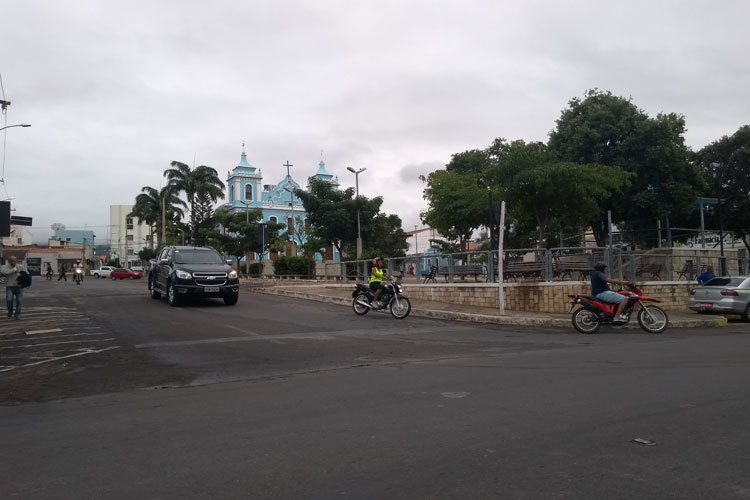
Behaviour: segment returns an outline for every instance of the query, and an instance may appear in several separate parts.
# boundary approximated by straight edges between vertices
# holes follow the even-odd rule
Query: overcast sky
[[[354,177],[345,167],[368,168],[360,177],[360,194],[384,197],[383,211],[400,215],[407,231],[419,223],[419,211],[426,209],[419,177],[445,165],[453,153],[488,146],[495,137],[545,141],[567,101],[595,87],[628,97],[648,113],[677,112],[687,116],[687,144],[696,150],[750,122],[750,65],[745,51],[750,47],[750,1],[508,1],[504,0],[256,1],[5,0],[0,11],[0,67],[5,95],[12,103],[5,118],[9,125],[28,121],[32,128],[8,128],[5,158],[3,199],[10,197],[17,215],[34,217],[35,239],[47,239],[50,224],[60,221],[70,229],[94,228],[99,242],[106,239],[110,204],[131,204],[143,185],[158,187],[171,160],[212,166],[224,177],[239,161],[243,140],[250,163],[262,169],[265,183],[277,184],[285,174],[284,162],[291,161],[293,177],[303,186],[316,171],[321,149],[329,172],[338,176],[342,187],[354,186]]]

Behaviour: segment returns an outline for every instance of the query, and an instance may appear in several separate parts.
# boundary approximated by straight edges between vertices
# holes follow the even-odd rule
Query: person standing
[[[67,282],[66,271],[66,267],[64,263],[63,263],[60,270],[60,274],[58,280],[59,282],[62,278],[63,279]]]
[[[697,281],[699,285],[703,285],[712,280],[716,277],[714,273],[713,267],[709,265],[704,272],[697,277]]]
[[[21,272],[25,270],[22,265],[17,264],[17,260],[15,256],[9,256],[6,265],[0,267],[0,275],[5,276],[6,297],[6,301],[8,313],[8,318],[13,317],[18,321],[22,310],[23,300],[23,289],[18,282],[18,278]]]

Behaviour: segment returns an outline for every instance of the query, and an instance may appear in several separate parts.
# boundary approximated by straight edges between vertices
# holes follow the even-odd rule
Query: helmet
[[[606,263],[602,262],[599,262],[594,265],[594,269],[598,271],[602,272],[608,267]]]
[[[382,258],[376,257],[374,259],[373,257],[372,263],[373,265],[377,265],[378,261],[382,260],[380,259]]]

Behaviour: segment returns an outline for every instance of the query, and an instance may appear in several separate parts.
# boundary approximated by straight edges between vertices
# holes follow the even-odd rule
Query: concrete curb
[[[419,317],[457,321],[461,321],[490,324],[545,327],[572,328],[570,319],[545,316],[544,315],[532,316],[495,315],[431,309],[420,309],[412,308],[411,315]],[[283,289],[253,287],[252,292],[284,296],[351,307],[351,298],[346,298],[316,294],[298,291]],[[720,316],[712,318],[697,318],[693,320],[682,319],[670,322],[669,328],[712,328],[720,326],[726,326],[728,320],[724,317]],[[641,329],[636,323],[624,326],[625,329]]]

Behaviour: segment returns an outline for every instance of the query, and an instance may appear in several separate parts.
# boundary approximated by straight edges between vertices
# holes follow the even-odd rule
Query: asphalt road
[[[87,279],[83,285],[37,280],[28,292],[22,321],[0,320],[0,482],[3,498],[38,499],[320,499],[343,498],[370,499],[750,499],[750,362],[750,326],[736,323],[712,331],[676,330],[655,336],[633,331],[585,336],[566,330],[537,330],[433,321],[412,317],[400,322],[383,313],[357,317],[347,307],[244,292],[237,307],[210,300],[175,309],[147,297],[145,283]],[[26,331],[55,329],[62,331],[25,335]]]

